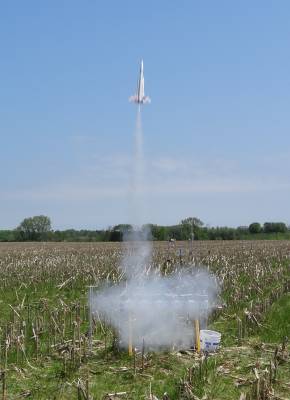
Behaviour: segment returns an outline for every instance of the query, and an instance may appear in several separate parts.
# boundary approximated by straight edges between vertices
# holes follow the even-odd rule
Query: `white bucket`
[[[209,330],[200,330],[200,340],[201,350],[211,352],[215,351],[218,349],[221,339],[221,333],[215,331]]]

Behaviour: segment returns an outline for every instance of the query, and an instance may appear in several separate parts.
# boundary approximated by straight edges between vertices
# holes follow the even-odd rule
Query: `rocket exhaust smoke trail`
[[[134,134],[134,153],[133,176],[133,182],[131,196],[130,218],[133,228],[132,232],[128,232],[124,234],[124,245],[126,249],[125,256],[122,261],[122,267],[125,271],[128,278],[138,277],[140,278],[144,272],[146,265],[151,264],[152,245],[150,241],[150,231],[142,226],[145,211],[144,194],[144,183],[145,167],[143,149],[143,138],[141,114],[141,107],[138,103],[135,131]]]
[[[144,215],[144,170],[143,139],[141,117],[141,105],[150,102],[149,97],[145,96],[144,86],[143,60],[140,69],[140,74],[137,86],[137,93],[129,99],[138,104],[134,139],[135,143],[133,177],[133,188],[131,196],[132,206],[130,211],[134,229],[124,237],[125,254],[121,262],[121,266],[126,276],[126,282],[104,288],[91,297],[91,310],[109,322],[118,333],[120,347],[127,347],[133,337],[134,347],[141,347],[144,342],[147,349],[156,350],[164,347],[187,348],[193,344],[193,333],[192,320],[202,316],[205,320],[215,305],[219,289],[216,278],[208,273],[204,268],[195,268],[191,266],[181,269],[170,275],[162,276],[160,269],[152,269],[152,243],[150,239],[150,233],[141,227]]]
[[[144,212],[143,208],[144,208],[143,196],[144,190],[144,178],[145,170],[143,150],[143,134],[142,130],[141,109],[140,104],[137,109],[136,125],[134,135],[134,159],[133,172],[132,203],[133,209],[131,210],[133,215],[131,216],[133,224],[140,225],[142,224],[142,217]]]
[[[140,104],[137,109],[136,127],[135,136],[135,178],[136,192],[140,197],[141,193],[142,185],[144,177],[144,166],[143,143],[143,137],[142,126],[141,113],[141,109]]]

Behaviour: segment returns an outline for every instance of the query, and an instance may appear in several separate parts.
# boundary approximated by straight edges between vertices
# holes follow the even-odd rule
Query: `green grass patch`
[[[287,293],[274,303],[269,311],[266,315],[260,335],[261,339],[266,342],[277,342],[281,343],[286,336],[289,337],[290,335],[290,293]]]

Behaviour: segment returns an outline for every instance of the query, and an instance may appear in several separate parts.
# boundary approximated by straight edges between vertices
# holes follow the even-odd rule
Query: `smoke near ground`
[[[147,349],[159,349],[164,347],[187,348],[194,344],[193,319],[202,318],[204,322],[215,304],[218,292],[218,286],[215,278],[204,269],[183,269],[171,275],[164,276],[152,267],[152,243],[150,239],[150,232],[141,226],[144,214],[144,175],[143,139],[141,119],[141,108],[139,104],[137,111],[136,127],[134,136],[135,144],[132,191],[130,201],[130,217],[133,230],[124,236],[124,256],[121,261],[121,267],[127,280],[119,285],[104,288],[90,297],[92,313],[113,326],[119,337],[119,343],[121,347],[127,347],[132,338],[133,346],[140,348],[144,343]]]
[[[213,308],[218,292],[218,286],[214,277],[204,270],[198,270],[193,273],[182,271],[173,275],[164,277],[151,274],[142,280],[131,279],[127,282],[106,289],[98,293],[93,300],[93,308],[110,324],[114,326],[120,336],[120,345],[124,347],[128,346],[130,331],[132,332],[133,345],[140,349],[144,343],[147,348],[156,350],[165,347],[172,348],[188,348],[194,344],[193,320],[200,317],[205,320]]]

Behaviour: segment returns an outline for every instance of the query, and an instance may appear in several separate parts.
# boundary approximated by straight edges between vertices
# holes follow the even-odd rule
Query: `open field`
[[[289,348],[286,337],[290,335],[290,241],[201,242],[154,243],[152,268],[159,274],[167,275],[181,268],[194,269],[199,265],[204,265],[218,277],[222,288],[219,308],[214,311],[208,322],[210,327],[222,332],[222,347],[216,354],[205,357],[190,350],[142,354],[140,349],[131,357],[116,348],[114,330],[97,319],[93,321],[93,339],[91,349],[89,338],[88,285],[102,286],[106,281],[118,282],[125,278],[120,265],[124,248],[122,244],[102,243],[91,244],[83,243],[28,243],[0,244],[0,287],[1,293],[0,336],[1,390],[0,399],[141,399],[162,399],[166,391],[169,399],[290,399],[290,369]]]

